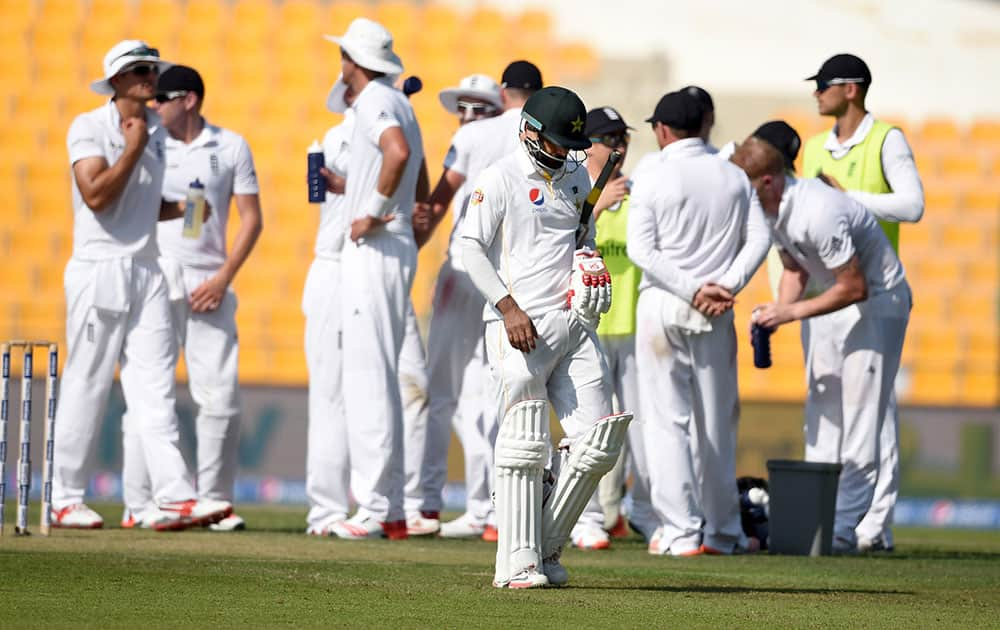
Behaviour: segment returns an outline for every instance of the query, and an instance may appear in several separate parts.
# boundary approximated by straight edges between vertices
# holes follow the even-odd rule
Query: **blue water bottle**
[[[764,369],[772,366],[770,343],[770,337],[774,330],[763,326],[753,322],[751,329],[751,341],[753,348],[754,367]]]
[[[325,166],[323,150],[318,141],[314,140],[308,151],[308,166],[307,175],[309,191],[308,194],[309,203],[321,203],[325,201],[327,188],[325,179],[319,170]]]

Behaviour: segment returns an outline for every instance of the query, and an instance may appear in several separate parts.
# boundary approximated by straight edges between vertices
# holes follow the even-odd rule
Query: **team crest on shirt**
[[[531,202],[534,206],[539,207],[543,206],[545,202],[544,194],[540,189],[536,188],[529,189],[528,197]]]
[[[484,195],[481,189],[476,189],[471,196],[471,205],[478,205],[482,203],[484,199]]]

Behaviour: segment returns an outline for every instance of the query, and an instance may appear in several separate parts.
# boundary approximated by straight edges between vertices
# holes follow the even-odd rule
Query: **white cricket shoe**
[[[577,547],[584,550],[596,550],[609,549],[611,545],[609,533],[602,528],[595,525],[575,525],[571,534],[572,543]]]
[[[673,546],[667,545],[663,539],[663,528],[661,527],[656,529],[650,539],[647,549],[648,553],[652,555],[666,555],[682,557],[696,556],[704,553],[702,546],[696,542],[694,545],[677,544]]]
[[[58,510],[53,509],[51,513],[52,526],[59,528],[86,529],[97,529],[102,528],[104,523],[103,519],[100,515],[83,503],[77,503]]]
[[[246,529],[246,524],[243,518],[236,514],[230,514],[230,515],[215,523],[208,526],[211,531],[223,532],[242,531]]]
[[[550,585],[558,587],[565,586],[569,580],[569,575],[567,571],[560,561],[561,551],[557,551],[543,560],[543,571]]]
[[[312,524],[307,527],[306,534],[312,536],[335,536],[334,528],[346,520],[346,516],[335,516],[319,523]]]
[[[493,585],[498,588],[523,589],[537,588],[544,587],[549,585],[549,581],[545,574],[537,571],[537,569],[532,568],[521,572],[514,576],[508,582],[500,582],[494,581]]]
[[[164,510],[154,507],[133,515],[135,521],[134,527],[146,529],[152,529],[156,531],[177,531],[187,529],[194,525],[190,517],[184,515],[177,511],[171,510]]]
[[[439,536],[446,538],[478,538],[483,536],[487,526],[485,522],[477,518],[468,511],[456,519],[440,525]]]
[[[218,522],[232,514],[233,507],[231,503],[226,501],[206,499],[167,503],[160,505],[159,510],[164,512],[177,514],[187,527],[207,526]]]
[[[406,520],[380,522],[370,515],[364,516],[358,514],[347,520],[332,525],[331,529],[334,534],[340,538],[350,540],[358,540],[370,538],[387,538],[393,540],[399,540],[408,538]]]
[[[438,533],[441,528],[441,524],[438,512],[421,511],[407,515],[406,523],[407,533],[410,536],[423,536]]]

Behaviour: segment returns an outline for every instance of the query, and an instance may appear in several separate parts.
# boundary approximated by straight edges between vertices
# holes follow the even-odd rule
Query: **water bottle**
[[[770,343],[770,337],[774,330],[763,326],[753,322],[751,329],[751,341],[753,348],[753,352],[754,366],[761,369],[768,368],[772,366]]]
[[[308,194],[309,203],[321,203],[325,201],[327,189],[325,179],[319,170],[325,166],[323,150],[318,141],[314,140],[308,150],[308,159],[307,176],[309,189]]]
[[[204,221],[205,207],[205,189],[203,184],[196,178],[189,186],[186,199],[183,223],[182,235],[187,238],[196,239],[200,238]]]

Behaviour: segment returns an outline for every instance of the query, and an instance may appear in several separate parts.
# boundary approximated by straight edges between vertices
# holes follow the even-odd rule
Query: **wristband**
[[[366,207],[365,215],[377,218],[384,218],[388,213],[392,205],[391,198],[381,194],[376,190],[370,198]]]

